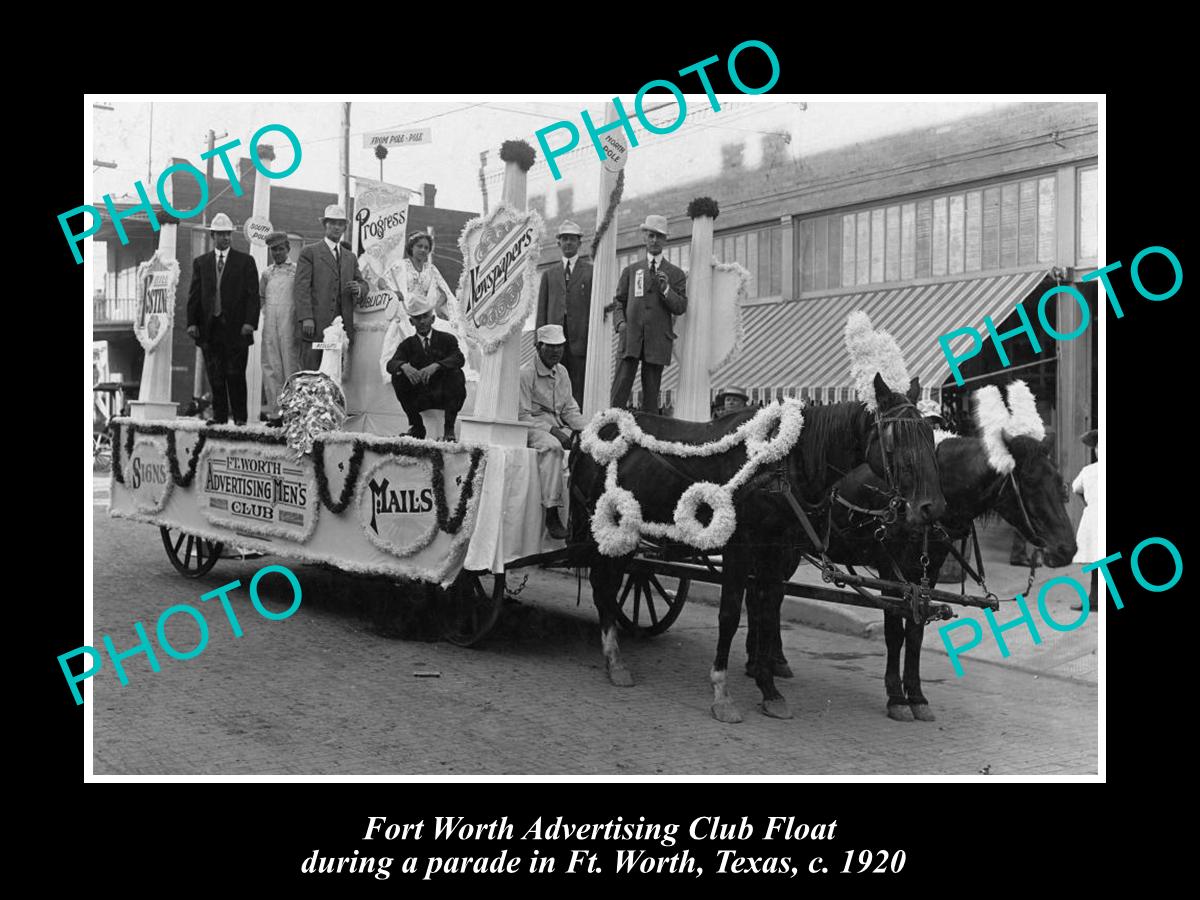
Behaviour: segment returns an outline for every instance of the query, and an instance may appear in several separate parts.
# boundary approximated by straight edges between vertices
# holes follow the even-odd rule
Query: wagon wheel
[[[177,571],[185,577],[198,578],[212,569],[220,557],[223,544],[196,537],[164,526],[160,526],[162,541],[168,557]]]
[[[618,602],[617,621],[625,631],[643,636],[654,636],[662,633],[670,627],[678,616],[686,602],[691,580],[686,577],[677,579],[664,575],[660,577],[652,571],[634,567],[629,571]],[[677,582],[673,592],[664,583]]]
[[[105,433],[96,433],[93,438],[93,452],[94,468],[99,471],[111,471],[112,455],[111,438]]]
[[[463,571],[451,587],[438,597],[436,610],[444,639],[459,646],[471,647],[488,635],[498,620],[505,595],[505,573],[494,575],[491,591],[486,588],[480,575]]]

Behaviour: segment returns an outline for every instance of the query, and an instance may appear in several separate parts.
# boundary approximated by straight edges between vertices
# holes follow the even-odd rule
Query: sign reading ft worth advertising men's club
[[[137,286],[137,306],[134,327],[136,338],[147,353],[159,345],[165,336],[171,332],[179,274],[179,265],[175,259],[165,257],[157,250],[153,257],[138,267]]]
[[[544,230],[542,220],[536,211],[521,212],[501,203],[488,216],[471,220],[465,227],[459,242],[463,254],[464,268],[458,291],[459,300],[465,316],[467,333],[487,353],[493,353],[512,332],[520,330],[534,308],[538,284],[537,257]]]

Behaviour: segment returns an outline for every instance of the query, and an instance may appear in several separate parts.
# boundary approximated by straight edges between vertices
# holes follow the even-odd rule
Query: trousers
[[[461,368],[453,369],[440,369],[425,383],[412,384],[401,370],[392,376],[392,383],[397,399],[407,415],[410,427],[423,432],[425,427],[420,414],[424,410],[439,409],[444,410],[445,432],[453,431],[457,416],[466,399],[466,385],[464,372]]]
[[[273,418],[279,415],[278,397],[287,379],[299,369],[299,342],[295,334],[294,308],[292,304],[282,303],[263,306],[262,353],[263,385],[267,400],[267,415]]]
[[[207,340],[202,346],[205,367],[212,390],[213,406],[213,418],[218,421],[228,421],[231,414],[234,421],[244,423],[247,419],[247,387],[246,374],[249,346],[247,338],[240,333],[240,325],[227,323],[221,318],[211,318],[209,324]]]
[[[659,414],[659,392],[662,373],[664,366],[629,357],[625,357],[620,360],[615,374],[610,402],[613,407],[624,408],[630,397],[635,376],[640,362],[642,388],[641,411]]]

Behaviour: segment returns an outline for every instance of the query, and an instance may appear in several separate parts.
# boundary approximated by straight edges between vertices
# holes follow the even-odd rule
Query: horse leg
[[[609,680],[614,686],[627,687],[634,684],[632,676],[621,661],[617,637],[616,611],[617,607],[616,598],[624,570],[623,563],[597,555],[597,559],[591,567],[589,579],[593,589],[593,600],[598,612],[602,646]]]
[[[769,717],[787,719],[793,717],[786,700],[775,686],[773,670],[774,665],[773,652],[781,645],[780,632],[780,610],[783,594],[783,586],[779,578],[769,576],[764,580],[759,578],[749,593],[754,596],[758,611],[757,639],[755,643],[755,680],[762,694],[762,712]]]
[[[728,659],[732,641],[740,622],[745,582],[744,570],[733,554],[727,552],[724,563],[719,621],[719,634],[716,654],[710,674],[714,695],[711,711],[714,718],[725,723],[740,723],[743,718],[735,703],[730,699],[727,689],[727,677]]]
[[[906,624],[904,674],[903,683],[913,717],[920,721],[931,722],[936,720],[928,701],[923,694],[921,687],[920,672],[920,656],[925,628],[910,619]]]
[[[901,649],[906,641],[905,623],[902,615],[885,610],[885,638],[887,650],[887,659],[885,677],[885,686],[887,693],[887,715],[893,720],[905,722],[913,722],[914,715],[901,683],[900,666]]]
[[[793,671],[788,663],[782,649],[781,634],[771,651],[772,669],[774,677],[790,679],[794,677]],[[745,671],[746,677],[754,677],[755,655],[754,642],[756,638],[756,626],[752,620],[748,619],[746,646],[747,661]]]

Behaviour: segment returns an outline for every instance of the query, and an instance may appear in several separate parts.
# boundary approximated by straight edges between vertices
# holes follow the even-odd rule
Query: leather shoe
[[[279,428],[283,426],[283,421],[282,417],[272,417],[265,420],[266,427]]]
[[[417,439],[424,439],[427,437],[425,428],[418,428],[414,426],[409,428],[405,434],[407,436]]]
[[[561,521],[557,507],[546,508],[545,521],[546,530],[553,539],[560,540],[565,539],[567,535],[567,531]]]
[[[206,420],[205,424],[210,426],[215,425],[224,425],[228,424],[228,419],[217,419],[215,418],[213,419]]]
[[[457,439],[454,432],[452,430],[448,431],[445,431],[442,437],[442,441],[447,442],[455,442]]]
[[[234,425],[237,426],[243,426],[247,425],[246,420],[238,420],[234,419]]]

